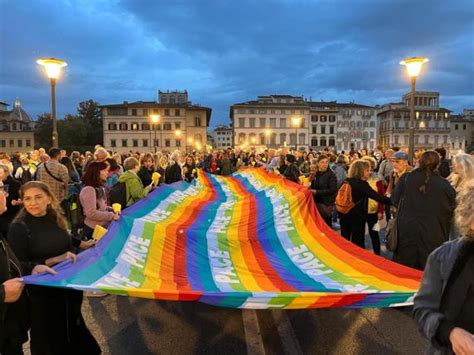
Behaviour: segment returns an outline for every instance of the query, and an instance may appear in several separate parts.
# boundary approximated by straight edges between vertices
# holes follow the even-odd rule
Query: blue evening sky
[[[228,122],[230,104],[254,99],[257,95],[280,94],[304,95],[315,100],[353,101],[370,105],[399,101],[402,95],[409,90],[409,82],[398,61],[408,56],[422,55],[431,59],[418,80],[418,90],[440,91],[442,106],[457,112],[474,107],[474,0],[443,1],[435,0],[300,0],[196,0],[192,1],[128,0],[0,0],[0,100],[11,104],[19,97],[24,108],[34,116],[50,110],[49,84],[35,62],[37,58],[53,56],[67,61],[69,65],[57,86],[58,118],[75,111],[78,102],[91,98],[102,104],[141,100],[156,100],[158,90],[188,89],[191,102],[211,107],[213,111],[211,126]]]

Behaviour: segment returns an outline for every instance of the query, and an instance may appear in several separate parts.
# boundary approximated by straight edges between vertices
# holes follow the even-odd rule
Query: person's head
[[[87,168],[81,179],[85,186],[100,187],[106,182],[108,174],[108,165],[104,162],[91,162],[87,167]]]
[[[406,171],[409,165],[408,162],[408,154],[402,151],[397,151],[397,152],[393,154],[392,159],[393,169],[398,173],[402,173]]]
[[[45,153],[46,154],[42,154],[40,157],[40,161],[43,163],[45,163],[51,159],[49,155]]]
[[[48,153],[50,159],[57,160],[59,160],[61,156],[61,149],[52,147],[54,148],[51,148]]]
[[[60,163],[65,166],[68,170],[69,175],[71,175],[72,172],[75,171],[75,168],[70,158],[66,156],[64,156],[60,159]]]
[[[148,153],[144,155],[141,160],[142,165],[147,169],[150,169],[154,164],[154,162],[152,154]]]
[[[138,171],[140,167],[139,161],[134,157],[129,157],[125,159],[123,166],[125,171],[129,171],[129,170],[133,171],[138,172]]]
[[[194,160],[192,156],[188,155],[186,158],[186,165],[190,166],[194,165]]]
[[[317,159],[318,171],[323,172],[324,172],[328,169],[329,163],[329,159],[327,155],[323,154],[321,154]]]
[[[371,172],[370,165],[370,163],[366,160],[359,159],[352,162],[349,168],[348,175],[349,178],[353,178],[363,180],[367,180],[370,176]]]
[[[23,220],[27,213],[34,217],[48,216],[53,221],[62,229],[66,230],[67,226],[64,218],[60,212],[60,208],[58,202],[45,183],[38,181],[30,181],[23,185],[20,190],[20,194],[23,204],[23,208],[18,213],[15,220]]]
[[[474,156],[464,153],[460,153],[455,155],[452,159],[452,169],[455,174],[463,181],[474,178]]]
[[[46,150],[45,149],[41,147],[41,148],[38,149],[38,153],[40,157],[41,156],[45,154],[46,154]]]
[[[290,154],[286,154],[285,159],[287,165],[289,165],[296,162],[296,159],[294,155]]]
[[[8,177],[10,174],[10,170],[8,166],[4,164],[0,164],[0,181],[5,181]]]
[[[347,165],[349,164],[349,160],[347,156],[343,154],[341,154],[337,157],[336,164]]]
[[[376,162],[375,158],[366,155],[365,157],[364,155],[361,159],[365,161],[369,162],[371,171],[375,170]]]
[[[96,160],[100,161],[104,161],[109,155],[106,149],[102,147],[99,147],[95,152],[95,156]]]
[[[120,167],[115,159],[111,158],[108,158],[104,161],[108,164],[109,168],[108,171],[112,173],[113,172],[115,172],[120,169]]]
[[[446,155],[447,153],[445,148],[441,147],[437,148],[435,150],[440,156],[442,160],[446,159]]]
[[[462,235],[474,239],[474,193],[473,195],[474,187],[474,179],[470,179],[472,180],[467,181],[460,190],[457,195],[457,206],[455,210],[455,218],[456,224],[461,234]]]
[[[390,160],[392,157],[394,153],[394,150],[392,149],[387,149],[384,154],[385,158],[388,160]]]
[[[440,156],[437,152],[433,151],[425,151],[421,156],[419,162],[419,169],[425,172],[425,179],[423,183],[419,188],[419,191],[425,195],[427,187],[431,175],[437,170],[440,163]]]
[[[162,166],[160,167],[165,168],[167,165],[168,161],[168,157],[166,155],[162,155],[159,161],[159,166]]]

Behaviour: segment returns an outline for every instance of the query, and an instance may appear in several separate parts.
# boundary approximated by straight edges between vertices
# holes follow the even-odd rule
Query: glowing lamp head
[[[157,123],[158,123],[160,119],[160,115],[152,115],[150,116],[152,121],[152,122],[156,124]]]
[[[268,129],[266,130],[265,131],[265,136],[267,136],[268,137],[271,133],[272,132]]]
[[[193,142],[193,138],[191,137],[189,138],[188,139],[188,143],[192,144]]]
[[[416,78],[419,74],[424,63],[429,62],[428,58],[422,57],[411,57],[400,62],[400,64],[406,66],[407,71],[409,76],[413,78],[414,77]]]
[[[43,58],[45,59],[41,59],[37,60],[37,64],[38,64],[44,67],[47,75],[49,79],[58,79],[59,76],[63,67],[67,66],[67,63],[61,60],[54,58]]]
[[[292,121],[293,126],[297,127],[299,126],[301,122],[301,118],[299,117],[294,117],[293,116]]]
[[[256,138],[254,137],[253,138],[252,136],[251,141],[253,144],[256,142]]]
[[[426,128],[426,125],[424,121],[421,121],[419,125],[420,128],[422,129]]]
[[[179,137],[181,136],[181,130],[176,130],[175,133],[176,136]]]

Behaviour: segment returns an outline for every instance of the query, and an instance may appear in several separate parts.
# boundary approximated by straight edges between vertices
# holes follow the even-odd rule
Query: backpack
[[[128,200],[127,199],[126,186],[125,182],[117,182],[111,189],[109,193],[110,206],[111,205],[115,203],[119,203],[122,207],[122,210],[126,208]]]
[[[346,181],[344,181],[338,191],[335,202],[337,211],[343,214],[347,214],[355,205],[352,199],[352,189],[350,184]]]

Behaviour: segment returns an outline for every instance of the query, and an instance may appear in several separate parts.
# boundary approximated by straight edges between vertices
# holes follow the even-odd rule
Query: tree
[[[87,150],[91,149],[91,144],[89,144],[87,140],[91,130],[90,125],[83,119],[78,116],[67,114],[65,118],[58,121],[59,147],[68,151],[78,150],[80,151]]]
[[[103,145],[103,134],[102,117],[102,113],[98,103],[91,99],[80,102],[77,107],[78,117],[85,121],[89,127],[89,133],[87,137],[87,144],[92,145],[99,144]]]
[[[43,113],[38,115],[35,124],[35,148],[42,147],[48,149],[52,146],[52,124],[51,115],[48,113]]]

